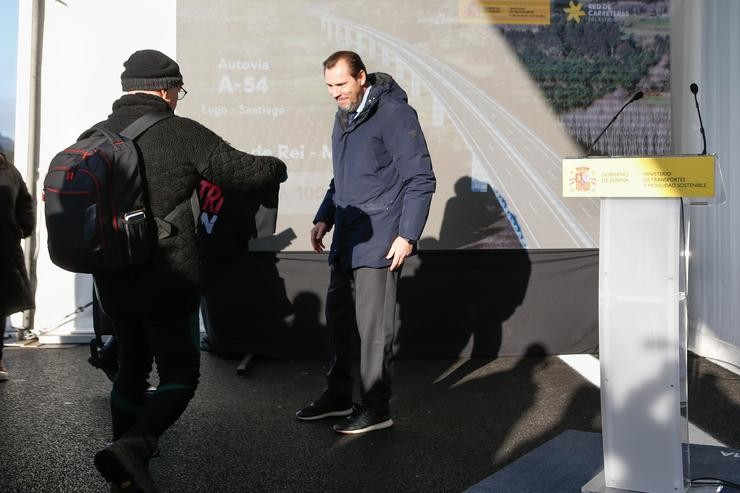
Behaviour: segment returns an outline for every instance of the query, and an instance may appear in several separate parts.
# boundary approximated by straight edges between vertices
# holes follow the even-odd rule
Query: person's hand
[[[413,251],[413,245],[406,239],[400,236],[398,236],[393,242],[387,255],[386,254],[386,259],[392,259],[391,265],[389,266],[389,270],[393,271],[402,266],[405,260]]]
[[[330,228],[326,223],[319,221],[313,227],[310,232],[310,239],[312,247],[315,252],[319,253],[324,251],[325,247],[322,240],[325,235],[330,229]]]

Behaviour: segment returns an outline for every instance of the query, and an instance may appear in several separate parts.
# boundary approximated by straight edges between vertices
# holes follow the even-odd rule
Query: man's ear
[[[366,85],[367,81],[367,75],[365,71],[364,70],[360,70],[360,71],[357,78],[361,85],[364,86]]]

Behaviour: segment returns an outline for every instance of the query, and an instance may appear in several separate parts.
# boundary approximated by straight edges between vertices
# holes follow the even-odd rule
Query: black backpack
[[[135,140],[154,124],[173,115],[166,113],[150,113],[139,118],[120,133],[115,133],[98,124],[82,134],[76,143],[56,155],[51,161],[44,183],[45,218],[48,235],[48,250],[53,263],[66,270],[79,273],[114,273],[123,271],[130,266],[144,262],[150,258],[159,236],[158,223],[151,213],[141,156]]]

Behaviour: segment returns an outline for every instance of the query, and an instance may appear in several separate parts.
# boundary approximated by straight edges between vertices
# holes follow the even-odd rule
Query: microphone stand
[[[706,142],[705,129],[704,129],[697,96],[698,90],[698,85],[693,82],[690,86],[690,91],[694,94],[695,104],[697,110],[700,126],[700,132],[702,136],[703,144],[703,149],[700,155],[706,155]]]
[[[605,133],[607,129],[611,126],[621,113],[629,104],[642,98],[643,96],[643,92],[639,91],[628,101],[626,102],[614,116],[588,148],[586,152],[587,157],[591,155],[591,151],[595,145]]]

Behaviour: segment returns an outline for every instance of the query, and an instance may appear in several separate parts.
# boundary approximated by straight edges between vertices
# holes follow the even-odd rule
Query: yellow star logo
[[[564,9],[563,8],[564,12],[568,14],[567,21],[574,20],[578,23],[580,23],[581,17],[587,15],[583,10],[582,5],[580,2],[576,4],[572,1],[569,2],[569,7]]]

